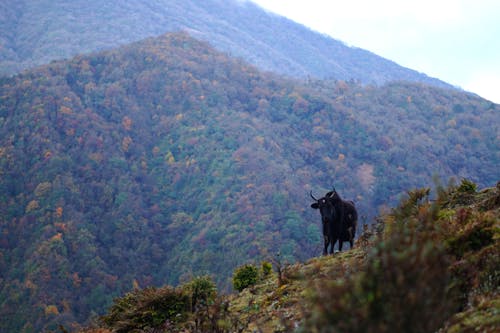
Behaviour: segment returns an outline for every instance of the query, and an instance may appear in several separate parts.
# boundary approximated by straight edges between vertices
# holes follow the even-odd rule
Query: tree
[[[233,286],[235,290],[241,291],[246,288],[253,285],[257,282],[259,273],[258,274],[258,269],[255,265],[249,264],[245,264],[245,265],[238,267],[235,271],[233,275]]]

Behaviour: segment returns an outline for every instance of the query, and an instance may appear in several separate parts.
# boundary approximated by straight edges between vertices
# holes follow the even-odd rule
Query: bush
[[[190,300],[184,291],[168,286],[160,288],[151,287],[141,290],[135,290],[127,294],[123,297],[116,299],[107,314],[101,317],[103,324],[114,332],[128,332],[136,330],[142,330],[159,327],[168,321],[173,322],[181,321],[185,319],[189,309]]]
[[[420,189],[415,189],[411,191],[407,192],[407,198],[403,199],[398,207],[393,210],[393,214],[397,220],[403,220],[408,218],[415,214],[420,206],[427,200],[430,192],[430,188],[422,188]]]
[[[477,251],[493,243],[494,232],[487,220],[486,222],[475,224],[456,236],[449,239],[446,242],[449,252],[459,258],[463,257],[465,253],[472,251]]]
[[[460,193],[473,194],[477,192],[477,184],[476,184],[473,182],[466,179],[462,179],[461,183],[457,190]]]
[[[448,204],[449,207],[454,207],[468,205],[472,204],[474,200],[474,196],[477,192],[477,185],[473,182],[466,179],[462,179],[460,185],[456,186],[452,186],[448,189],[449,193],[449,197]]]
[[[251,264],[248,264],[241,266],[236,269],[233,275],[233,286],[235,290],[241,291],[246,288],[250,286],[255,285],[258,280],[259,273],[257,267]]]
[[[271,274],[272,270],[272,264],[266,261],[264,261],[261,263],[262,277],[264,278],[268,277]]]
[[[215,284],[209,276],[202,276],[200,277],[196,277],[189,282],[183,285],[183,289],[188,295],[191,299],[191,311],[194,312],[197,306],[208,306],[212,304],[215,300],[217,296],[217,289]]]
[[[412,191],[407,191],[407,197],[402,200],[398,207],[394,208],[392,213],[395,218],[399,220],[403,220],[408,218],[412,216],[417,212],[419,207],[428,200],[431,188],[422,188],[420,189],[416,189]]]

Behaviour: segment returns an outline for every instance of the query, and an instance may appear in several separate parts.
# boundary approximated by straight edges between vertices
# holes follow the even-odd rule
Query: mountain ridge
[[[32,3],[7,0],[0,9],[4,12],[0,40],[4,50],[0,65],[0,73],[11,74],[28,67],[79,54],[110,48],[167,32],[187,30],[195,37],[209,42],[217,48],[234,56],[240,57],[262,69],[296,77],[309,76],[341,80],[358,80],[365,84],[379,84],[396,80],[424,82],[432,85],[451,88],[451,85],[398,65],[391,61],[359,48],[351,48],[334,39],[311,30],[287,19],[262,9],[250,1],[225,0],[193,1],[170,1],[160,0],[153,3],[135,0],[102,3],[98,1],[49,1]]]

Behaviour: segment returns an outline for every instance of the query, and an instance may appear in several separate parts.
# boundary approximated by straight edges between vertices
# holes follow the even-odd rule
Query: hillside
[[[156,327],[155,332],[378,332],[496,332],[500,326],[500,270],[500,185],[477,192],[474,184],[464,180],[460,185],[439,189],[437,200],[432,203],[428,201],[429,189],[410,191],[405,199],[387,215],[381,216],[377,225],[371,229],[366,229],[358,241],[355,249],[329,256],[313,258],[302,264],[289,265],[273,258],[275,269],[274,273],[265,273],[264,264],[260,270],[260,278],[241,292],[227,296],[218,296],[208,277],[196,278],[175,289],[137,289],[116,300],[106,315],[96,322],[102,329],[88,329],[84,332],[118,332],[134,329],[140,333]],[[184,295],[186,302],[196,302],[201,305],[194,308],[187,306],[185,311],[177,309],[171,312],[174,296]],[[153,318],[162,318],[155,326]]]
[[[306,84],[262,72],[240,60],[232,59],[186,34],[166,34],[114,50],[53,63],[11,78],[0,78],[0,300],[1,332],[14,332],[57,328],[57,323],[82,323],[95,313],[101,314],[114,298],[135,286],[177,284],[199,274],[213,274],[220,289],[230,290],[232,270],[240,264],[280,251],[284,261],[304,261],[320,253],[319,217],[310,208],[309,191],[322,192],[334,185],[344,198],[354,199],[362,217],[369,222],[384,206],[394,204],[406,190],[430,183],[433,177],[466,177],[484,187],[499,180],[500,150],[498,136],[498,106],[473,95],[411,83],[390,84],[379,88],[358,86],[354,83],[311,81]]]
[[[445,83],[401,66],[362,49],[349,47],[338,41],[310,30],[285,18],[269,13],[249,1],[233,0],[158,0],[153,2],[144,0],[99,1],[95,0],[45,0],[36,2],[24,0],[3,0],[0,5],[0,74],[11,74],[37,65],[46,64],[55,59],[69,58],[78,54],[107,49],[164,33],[184,30],[198,38],[209,42],[215,47],[236,57],[240,57],[262,69],[297,77],[309,76],[342,80],[358,80],[364,83],[383,83],[396,80],[423,82],[437,86],[450,87]]]

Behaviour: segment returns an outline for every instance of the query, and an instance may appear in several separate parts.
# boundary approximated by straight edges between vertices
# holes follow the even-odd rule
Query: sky
[[[365,49],[404,66],[437,78],[494,102],[500,104],[500,1],[496,0],[336,0],[251,0],[263,8],[288,18],[349,45]]]

